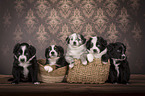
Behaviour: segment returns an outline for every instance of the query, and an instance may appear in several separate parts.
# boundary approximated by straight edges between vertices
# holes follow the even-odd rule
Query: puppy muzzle
[[[20,63],[21,62],[23,63],[27,61],[27,57],[23,55],[20,55],[18,59]]]
[[[28,61],[26,61],[26,59],[21,57],[21,58],[20,57],[19,58],[15,55],[14,56],[18,61],[21,62],[21,59],[25,59],[24,62],[30,62],[32,59],[36,57],[34,54]],[[23,61],[23,60],[22,60]]]
[[[121,59],[126,59],[126,55],[124,54],[122,54]]]

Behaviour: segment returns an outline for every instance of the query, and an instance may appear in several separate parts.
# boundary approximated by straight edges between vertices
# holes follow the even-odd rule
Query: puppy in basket
[[[117,84],[116,83],[128,84],[128,83],[130,76],[130,70],[129,66],[125,52],[126,52],[126,46],[122,43],[119,42],[115,43],[110,43],[108,46],[108,53],[110,60],[110,65],[111,63],[109,75],[108,82],[113,83]]]
[[[101,58],[101,60],[103,64],[107,64],[109,57],[108,59],[107,50],[107,41],[105,40],[101,37],[94,36],[96,37],[92,37],[87,41],[86,45],[87,51],[88,49],[89,54],[87,54],[87,58],[89,62],[91,62],[96,58]]]
[[[86,40],[83,35],[77,34],[78,33],[73,33],[73,34],[67,37],[66,40],[68,45],[66,55],[65,57],[67,62],[69,63],[69,68],[73,68],[74,66],[74,58],[79,59],[81,59],[82,64],[86,65],[87,63],[86,56],[87,52],[85,44]]]
[[[54,45],[49,46],[48,48],[46,48],[45,52],[46,62],[44,68],[46,71],[51,72],[56,68],[56,69],[62,67],[67,66],[65,65],[69,65],[68,64],[65,59],[64,54],[64,49],[60,46]]]

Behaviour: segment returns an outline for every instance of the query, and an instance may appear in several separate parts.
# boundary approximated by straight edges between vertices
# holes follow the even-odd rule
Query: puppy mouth
[[[94,54],[95,53],[97,53],[99,52],[95,49],[93,49]]]
[[[20,59],[20,62],[24,63],[25,61],[25,59]]]
[[[52,56],[52,53],[50,57],[57,57],[54,53]]]

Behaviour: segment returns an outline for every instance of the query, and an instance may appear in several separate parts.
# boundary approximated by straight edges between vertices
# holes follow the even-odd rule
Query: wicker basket
[[[54,68],[54,70],[53,71],[48,73],[44,68],[44,65],[46,61],[45,59],[39,59],[37,62],[39,66],[39,69],[38,80],[43,82],[46,83],[55,83],[62,82],[64,78],[66,71],[66,67],[62,67],[57,69],[55,69],[55,66],[50,66]]]
[[[101,63],[101,59],[94,59],[93,62],[89,63],[87,64],[89,65],[84,66],[86,65],[81,64],[81,61],[76,59],[75,58],[75,63],[73,68],[69,70],[68,76],[67,78],[67,82],[70,83],[106,83],[104,82],[108,79],[110,64],[109,60],[108,63],[109,64],[103,64]]]

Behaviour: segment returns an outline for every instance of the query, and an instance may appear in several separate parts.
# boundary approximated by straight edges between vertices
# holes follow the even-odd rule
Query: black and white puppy
[[[110,83],[120,83],[127,84],[129,80],[130,76],[130,70],[129,66],[125,52],[126,52],[126,46],[122,43],[119,42],[115,43],[110,43],[108,46],[108,53],[110,60],[110,65],[111,63],[110,70],[108,80]]]
[[[16,44],[13,51],[14,57],[13,67],[12,71],[13,79],[12,84],[17,84],[21,81],[29,82],[33,82],[35,84],[39,84],[38,80],[37,79],[38,66],[36,58],[36,50],[33,46],[26,43],[19,43],[17,44]]]
[[[69,67],[72,68],[73,68],[74,64],[74,58],[79,59],[81,59],[82,64],[86,65],[87,63],[86,56],[85,55],[87,52],[85,44],[86,40],[83,35],[77,34],[78,33],[73,33],[73,34],[66,38],[67,43],[68,45],[66,55],[65,57],[67,62],[69,63]]]
[[[45,66],[44,69],[49,72],[53,71],[53,69],[54,68],[50,67],[51,66],[53,65],[57,66],[55,67],[58,68],[63,67],[68,65],[68,64],[65,59],[64,54],[64,49],[60,46],[53,45],[49,46],[47,49],[46,47],[45,54],[46,60],[46,64],[47,64],[51,65],[49,66]]]
[[[94,36],[96,37],[92,37],[87,41],[86,46],[87,49],[89,53],[87,56],[88,61],[91,62],[92,62],[94,58],[101,58],[102,62],[102,63],[107,64],[109,57],[108,59],[107,50],[107,41],[105,40],[101,37],[100,37]]]

